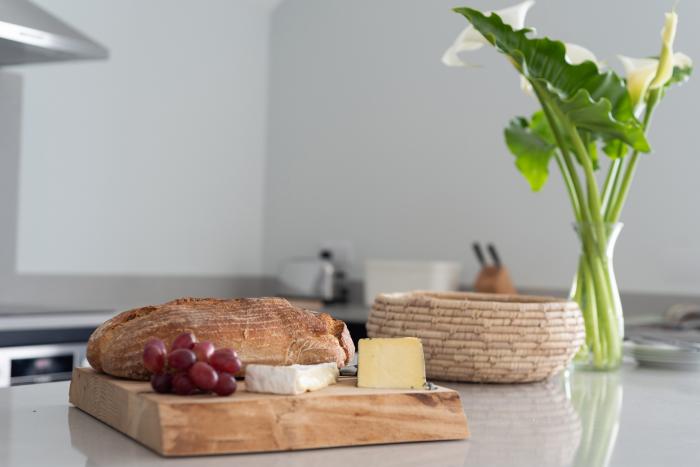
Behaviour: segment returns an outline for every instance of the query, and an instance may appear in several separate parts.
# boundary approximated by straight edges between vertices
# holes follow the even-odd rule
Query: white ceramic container
[[[376,296],[380,293],[407,292],[414,290],[437,291],[454,291],[458,289],[462,267],[460,263],[447,261],[412,261],[390,260],[373,260],[365,261],[364,301],[368,306],[372,305]]]

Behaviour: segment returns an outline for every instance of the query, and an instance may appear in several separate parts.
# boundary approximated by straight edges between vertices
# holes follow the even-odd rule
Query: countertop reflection
[[[68,383],[56,383],[0,390],[0,465],[11,467],[28,465],[85,466],[159,465],[236,466],[355,466],[371,463],[371,467],[392,466],[492,466],[525,465],[539,466],[698,465],[700,446],[700,374],[644,369],[627,364],[617,373],[604,373],[569,371],[546,383],[514,385],[446,384],[460,392],[472,435],[468,441],[418,443],[244,455],[165,459],[68,404],[67,399]]]
[[[566,392],[566,374],[564,377],[542,383],[519,385],[460,385],[459,389],[472,433],[470,442],[473,446],[469,456],[469,465],[517,465],[532,458],[540,467],[571,465],[581,440],[582,429],[581,420]]]

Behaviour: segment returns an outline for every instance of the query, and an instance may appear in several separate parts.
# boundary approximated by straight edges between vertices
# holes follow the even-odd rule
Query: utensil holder
[[[503,266],[484,266],[480,271],[474,285],[474,290],[479,293],[484,293],[507,294],[513,295],[517,293],[509,274],[508,270]]]

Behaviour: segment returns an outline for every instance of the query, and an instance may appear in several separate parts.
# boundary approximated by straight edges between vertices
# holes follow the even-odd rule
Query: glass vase
[[[624,327],[622,306],[613,267],[613,256],[615,244],[622,228],[623,223],[576,223],[574,227],[580,241],[581,247],[577,272],[573,281],[570,298],[578,303],[584,317],[586,338],[574,361],[577,367],[598,370],[614,370],[620,366],[622,359],[622,343],[624,336]]]

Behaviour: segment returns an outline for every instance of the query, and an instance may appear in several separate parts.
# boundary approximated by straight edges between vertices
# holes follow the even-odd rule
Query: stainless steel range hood
[[[81,33],[41,8],[26,0],[0,0],[0,66],[71,60],[104,59],[110,54],[106,48]]]

